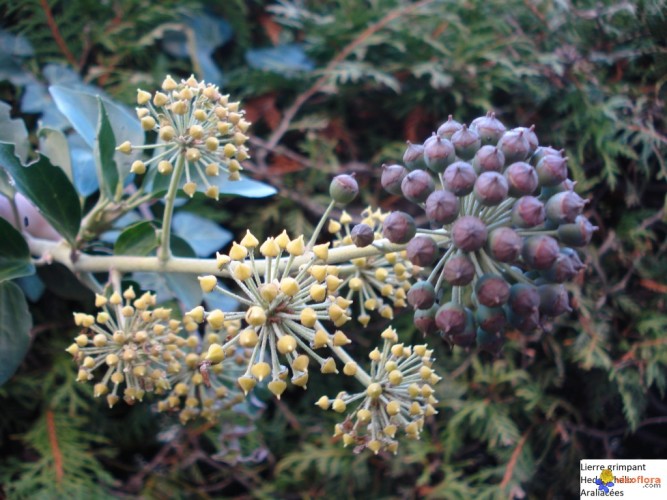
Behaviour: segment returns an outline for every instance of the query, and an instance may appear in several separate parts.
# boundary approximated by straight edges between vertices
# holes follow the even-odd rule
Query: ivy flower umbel
[[[224,368],[221,362],[213,363],[211,358],[215,358],[215,348],[210,347],[220,343],[220,336],[215,333],[207,333],[202,340],[196,331],[186,339],[181,337],[182,345],[178,351],[178,357],[170,364],[168,378],[171,388],[164,399],[160,400],[157,405],[158,411],[178,411],[180,421],[184,424],[193,419],[201,417],[209,421],[215,421],[220,411],[229,408],[243,399],[235,384],[235,374],[240,366],[246,362],[248,353],[243,349],[231,349],[224,355],[227,360]],[[197,323],[192,317],[199,313],[195,309],[194,314],[186,314],[184,324]],[[213,313],[214,322],[218,313]]]
[[[239,244],[234,242],[228,255],[218,255],[218,263],[221,269],[227,270],[239,289],[237,294],[218,286],[215,275],[199,277],[202,290],[207,293],[214,291],[232,296],[241,303],[246,310],[224,314],[227,320],[242,319],[244,326],[222,346],[224,352],[235,344],[252,350],[245,372],[237,380],[246,394],[253,389],[257,382],[269,377],[268,389],[278,397],[284,392],[289,371],[292,384],[306,388],[311,360],[316,361],[322,373],[337,373],[336,363],[333,358],[320,356],[315,351],[325,347],[338,348],[351,342],[340,329],[331,334],[322,322],[331,321],[338,328],[349,320],[348,309],[350,302],[334,295],[343,280],[338,277],[338,267],[323,264],[328,254],[328,244],[307,248],[302,235],[291,240],[285,232],[274,238],[269,238],[261,244],[249,231]],[[262,256],[262,270],[258,270],[257,253]],[[301,263],[297,266],[297,257]]]
[[[170,387],[165,369],[170,358],[171,345],[175,342],[174,330],[181,323],[170,319],[170,309],[155,308],[155,296],[147,292],[137,298],[131,286],[123,292],[123,297],[116,291],[109,297],[96,294],[96,306],[101,309],[96,316],[80,313],[74,313],[75,324],[85,329],[67,349],[80,366],[77,381],[84,382],[92,379],[94,371],[102,367],[106,369],[101,381],[94,386],[95,397],[106,395],[110,408],[119,401],[119,385],[124,384],[123,399],[130,404],[142,399],[146,392],[166,390]]]
[[[396,331],[392,328],[387,328],[381,335],[384,341],[382,350],[374,349],[369,356],[371,360],[370,377],[364,391],[354,394],[341,392],[332,400],[323,395],[316,404],[323,409],[331,409],[340,413],[346,412],[353,403],[357,405],[341,424],[336,424],[334,436],[342,436],[344,446],[355,445],[355,451],[367,448],[377,454],[381,449],[396,453],[398,445],[396,438],[398,431],[404,432],[408,438],[418,439],[424,425],[424,419],[437,413],[433,406],[438,402],[433,395],[433,385],[441,379],[432,370],[432,351],[425,345],[418,345],[410,347],[398,342]]]
[[[406,293],[410,288],[414,276],[420,272],[421,268],[412,264],[406,257],[406,251],[400,251],[353,259],[350,266],[346,266],[340,270],[345,276],[341,289],[347,288],[345,298],[359,304],[360,311],[356,318],[363,326],[367,326],[371,318],[368,312],[377,311],[383,318],[393,319],[393,307],[400,308],[406,307]],[[336,236],[334,247],[353,244],[360,246],[368,246],[375,240],[382,238],[382,223],[387,214],[367,208],[361,213],[363,220],[351,229],[352,217],[344,210],[338,220],[330,219],[327,230]],[[389,301],[392,305],[385,303]]]
[[[156,131],[159,140],[155,145],[135,146],[126,141],[116,149],[128,154],[134,149],[158,149],[162,150],[147,161],[136,160],[131,169],[133,173],[144,174],[150,164],[155,164],[159,174],[168,175],[180,165],[184,165],[185,181],[183,189],[189,196],[193,196],[201,182],[205,196],[218,199],[218,187],[209,183],[209,177],[218,176],[221,170],[232,180],[239,180],[240,162],[249,157],[245,143],[248,138],[245,134],[250,124],[245,118],[238,102],[229,102],[228,95],[221,95],[217,86],[197,81],[193,76],[178,83],[168,75],[162,84],[162,90],[153,94],[138,89],[136,112],[145,131]]]

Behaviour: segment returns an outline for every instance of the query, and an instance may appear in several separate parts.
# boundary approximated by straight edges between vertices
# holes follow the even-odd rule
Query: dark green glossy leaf
[[[16,154],[24,164],[27,160],[30,147],[27,130],[23,121],[19,119],[12,119],[10,115],[11,106],[3,102],[0,102],[0,141],[16,144]]]
[[[22,362],[29,348],[30,338],[29,332],[32,326],[32,320],[26,300],[20,288],[15,284],[9,281],[0,283],[0,316],[1,320],[0,325],[0,385],[4,384],[16,371]]]
[[[0,165],[7,169],[14,180],[18,190],[34,204],[57,231],[67,239],[70,243],[74,243],[81,223],[81,208],[76,190],[62,169],[53,166],[45,156],[41,155],[37,161],[25,167],[19,161],[14,152],[14,145],[0,142]]]
[[[159,244],[155,229],[152,223],[148,221],[141,221],[126,228],[118,237],[114,246],[114,253],[118,255],[128,255],[145,256],[149,255],[157,248]]]
[[[116,143],[115,137],[113,132],[103,100],[98,97],[98,117],[97,134],[95,139],[94,150],[95,161],[101,192],[108,198],[114,200],[119,192],[119,176],[114,158]]]
[[[67,175],[70,181],[74,181],[73,177],[72,162],[70,155],[70,150],[67,139],[61,131],[56,129],[46,127],[42,127],[38,132],[39,142],[39,151],[49,159],[53,165],[60,167]]]
[[[0,218],[0,250],[0,282],[6,280],[29,275],[34,274],[35,270],[34,266],[31,262],[29,248],[21,234],[5,219]]]

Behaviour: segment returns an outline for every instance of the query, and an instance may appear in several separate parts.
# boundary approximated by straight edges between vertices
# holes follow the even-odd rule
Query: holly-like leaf
[[[28,246],[21,235],[9,222],[0,217],[0,233],[2,236],[0,239],[0,282],[15,278],[34,274],[35,269],[30,259],[30,254]]]
[[[128,227],[120,233],[116,241],[114,247],[114,253],[117,255],[124,255],[147,256],[151,254],[157,248],[159,243],[157,237],[155,229],[152,223],[148,221],[142,221]]]
[[[20,288],[11,281],[0,282],[0,316],[2,320],[0,324],[0,385],[4,384],[16,371],[22,362],[28,350],[30,339],[29,333],[32,326],[32,320],[26,300]]]
[[[20,162],[15,155],[15,145],[0,142],[0,165],[8,171],[14,180],[17,190],[25,196],[34,204],[57,231],[71,243],[75,241],[81,222],[81,208],[77,192],[63,170],[52,165],[48,158],[41,154],[37,161],[25,167]]]
[[[116,143],[115,137],[109,120],[105,105],[102,99],[98,97],[98,118],[97,133],[94,146],[94,154],[99,183],[101,192],[109,199],[116,199],[116,195],[119,191],[119,176],[114,158]]]

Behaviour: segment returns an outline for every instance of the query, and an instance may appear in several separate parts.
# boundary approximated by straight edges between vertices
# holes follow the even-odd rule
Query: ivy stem
[[[316,227],[313,232],[311,237],[307,244],[307,248],[310,249],[312,248],[322,229],[325,221],[328,217],[334,207],[335,202],[332,200],[321,217]]]
[[[181,177],[183,173],[185,165],[185,157],[183,151],[178,157],[170,182],[166,197],[164,215],[163,213],[162,227],[159,234],[160,244],[158,255],[159,260],[164,263],[171,258],[170,240],[172,220],[175,201],[180,182]]]

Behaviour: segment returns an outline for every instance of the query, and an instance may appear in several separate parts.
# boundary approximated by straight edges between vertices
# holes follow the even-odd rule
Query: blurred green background
[[[385,209],[402,207],[402,201],[383,192],[379,182],[380,165],[400,161],[406,141],[421,142],[450,114],[466,123],[492,109],[508,127],[535,125],[541,144],[565,149],[578,193],[590,200],[585,213],[600,229],[585,253],[587,272],[569,288],[576,310],[533,338],[510,334],[501,358],[449,348],[437,338],[426,340],[436,348],[439,411],[420,441],[402,442],[397,456],[354,454],[331,436],[337,417],[313,406],[318,397],[344,388],[344,381],[313,377],[306,393],[292,389],[279,402],[260,389],[242,411],[228,412],[217,425],[197,423],[183,428],[172,417],[156,414],[150,404],[108,408],[92,397],[92,387],[75,383],[76,370],[65,350],[75,333],[71,312],[89,307],[89,298],[72,275],[39,275],[47,288],[30,303],[34,326],[30,351],[17,374],[0,388],[0,497],[17,498],[332,498],[571,498],[577,494],[580,458],[667,458],[667,356],[666,161],[667,5],[664,1],[454,0],[325,0],[260,1],[0,0],[0,96],[34,133],[38,122],[55,127],[64,125],[46,89],[51,83],[103,90],[110,98],[133,106],[137,87],[154,91],[168,72],[177,78],[195,74],[241,100],[251,122],[252,159],[245,164],[247,175],[277,187],[279,195],[263,200],[234,199],[190,203],[187,209],[212,219],[239,236],[249,227],[259,239],[283,226],[293,233],[309,232],[327,204],[331,174],[355,172],[363,191],[355,212],[369,204]],[[388,326],[378,321],[355,335],[354,355],[364,359],[369,349],[368,338]],[[422,342],[407,312],[393,322],[405,342]],[[73,283],[62,294],[63,279]]]

